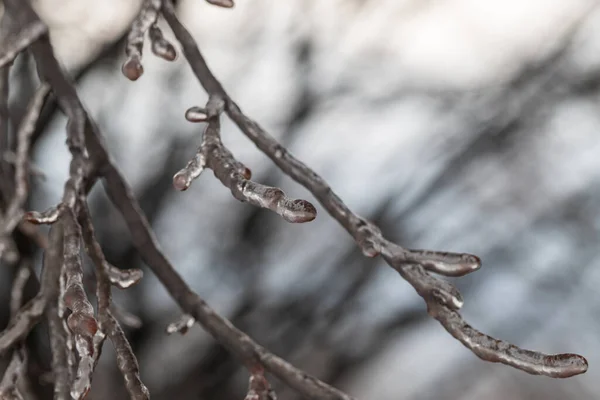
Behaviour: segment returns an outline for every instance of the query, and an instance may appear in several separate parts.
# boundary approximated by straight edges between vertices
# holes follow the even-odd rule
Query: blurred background
[[[320,213],[315,221],[301,225],[288,224],[275,214],[240,203],[207,171],[183,194],[172,189],[171,178],[194,155],[203,128],[182,118],[187,107],[204,104],[207,98],[182,57],[171,64],[157,58],[146,47],[143,76],[132,84],[119,71],[125,55],[122,37],[142,1],[36,0],[34,6],[49,25],[58,57],[78,82],[79,95],[103,132],[116,163],[133,186],[166,254],[195,291],[260,343],[313,375],[363,400],[460,400],[600,399],[600,299],[600,9],[598,0],[328,0],[239,0],[233,10],[217,8],[199,0],[178,1],[179,16],[196,39],[214,72],[243,110],[328,181],[350,208],[380,225],[385,235],[407,247],[474,253],[484,260],[481,271],[453,281],[466,298],[462,313],[475,328],[518,345],[547,353],[574,352],[586,355],[591,367],[585,375],[563,380],[538,377],[479,360],[427,315],[423,300],[382,260],[364,258],[348,234],[336,224],[307,191],[285,176],[227,121],[222,140],[260,183],[281,187],[288,195],[313,201]],[[109,261],[122,268],[142,267],[147,274],[137,287],[114,294],[117,304],[140,319],[141,327],[126,329],[153,399],[243,399],[247,388],[247,371],[197,325],[184,336],[167,336],[164,329],[181,313],[135,252],[123,221],[98,186],[90,197],[95,226]],[[68,170],[64,117],[57,112],[35,144],[35,162],[46,178],[35,177],[30,209],[43,210],[59,202]],[[108,343],[95,376],[91,399],[127,399],[127,394]],[[12,70],[11,104],[17,116],[35,88],[31,60],[25,54]],[[33,336],[39,398],[49,395],[43,372],[49,354],[40,329]],[[0,270],[0,326],[7,324],[11,269]],[[298,395],[271,378],[279,399],[301,399]]]

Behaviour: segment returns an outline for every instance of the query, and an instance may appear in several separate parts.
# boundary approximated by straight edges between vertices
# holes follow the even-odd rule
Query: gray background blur
[[[115,160],[135,189],[165,251],[192,288],[256,340],[307,371],[362,399],[451,400],[600,399],[600,302],[597,289],[600,277],[600,9],[596,0],[378,0],[240,0],[233,10],[218,9],[198,0],[179,1],[181,20],[192,31],[214,72],[248,115],[257,120],[296,155],[323,176],[354,211],[377,222],[387,236],[408,247],[474,253],[484,260],[481,271],[455,281],[465,297],[464,316],[474,327],[521,346],[550,353],[577,352],[587,356],[591,368],[585,375],[565,380],[537,377],[479,360],[428,317],[421,297],[381,260],[364,259],[349,236],[318,206],[318,219],[305,225],[290,225],[272,213],[237,202],[208,171],[184,194],[171,187],[171,176],[191,158],[203,127],[187,123],[182,116],[189,106],[205,104],[206,97],[182,57],[172,64],[156,58],[146,48],[143,78],[132,84],[120,74],[124,48],[118,44],[83,73],[79,81],[79,94],[102,129]],[[246,371],[197,326],[185,336],[166,336],[164,330],[180,313],[156,279],[149,272],[139,286],[115,296],[119,304],[142,319],[144,327],[128,331],[153,399],[243,399],[247,384]],[[64,116],[54,119],[36,147],[36,162],[48,178],[37,181],[31,208],[43,209],[58,202],[67,173],[68,154],[64,144]],[[120,218],[99,189],[93,193],[93,217],[108,259],[120,267],[143,267]],[[286,177],[228,122],[224,126],[223,140],[260,182],[281,187],[291,196],[314,200],[307,191]],[[79,72],[121,29],[95,41],[84,24],[54,24],[53,39],[64,66]],[[108,344],[96,376],[92,399],[125,399],[126,395]],[[106,4],[73,12],[79,20],[120,25]],[[297,395],[272,379],[280,399],[298,399]],[[70,21],[70,15],[45,14],[43,0],[37,5],[48,21]],[[8,280],[0,283],[0,304],[6,304]],[[13,100],[26,97],[25,87]],[[136,1],[125,2],[135,12]]]

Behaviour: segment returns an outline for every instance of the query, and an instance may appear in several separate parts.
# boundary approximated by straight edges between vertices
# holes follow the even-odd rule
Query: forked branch
[[[25,0],[4,0],[7,16],[13,20],[14,32],[1,38],[0,68],[9,66],[19,52],[27,48],[32,52],[43,84],[34,98],[19,134],[15,166],[15,192],[1,216],[0,253],[23,216],[26,221],[51,225],[38,294],[20,309],[19,281],[15,282],[13,314],[7,329],[0,333],[0,354],[16,349],[8,374],[0,383],[0,390],[15,392],[15,383],[25,356],[21,343],[45,314],[49,322],[55,397],[82,399],[88,393],[105,338],[109,338],[116,351],[118,365],[131,398],[144,400],[150,397],[141,379],[138,363],[123,331],[113,314],[111,285],[127,289],[142,278],[141,270],[121,270],[107,262],[96,238],[87,205],[87,194],[97,180],[102,179],[109,198],[122,215],[131,233],[132,241],[143,260],[159,279],[184,313],[183,318],[166,328],[169,333],[184,333],[196,322],[235,355],[248,368],[250,379],[246,400],[274,400],[275,396],[264,374],[269,372],[307,398],[348,400],[352,397],[311,376],[268,351],[217,313],[197,294],[191,290],[159,248],[155,236],[130,187],[111,160],[97,126],[86,112],[71,82],[65,75],[56,60],[44,25]],[[165,39],[156,22],[162,14],[173,31],[192,70],[210,97],[205,107],[192,107],[185,113],[189,122],[206,123],[198,150],[190,162],[174,176],[174,187],[186,190],[205,168],[209,168],[237,200],[274,211],[288,222],[308,222],[316,217],[316,208],[308,201],[288,198],[281,189],[265,186],[250,180],[250,170],[225,147],[220,136],[221,119],[228,116],[247,137],[285,173],[309,190],[324,208],[354,239],[366,257],[380,256],[407,281],[425,301],[429,312],[449,333],[482,359],[506,364],[529,373],[564,378],[586,372],[588,362],[581,356],[573,354],[548,355],[523,349],[483,334],[467,324],[458,312],[463,304],[462,296],[454,286],[436,275],[458,277],[480,269],[481,261],[475,255],[407,249],[387,240],[377,226],[351,211],[320,176],[295,157],[241,110],[209,69],[192,36],[180,22],[170,0],[146,0],[128,36],[126,61],[121,69],[130,80],[137,80],[143,72],[142,53],[145,35],[151,39],[153,53],[167,60],[176,59],[175,47]],[[49,89],[53,92],[68,119],[66,137],[71,156],[69,174],[60,204],[43,212],[22,212],[28,190],[29,138]],[[97,310],[92,307],[83,284],[81,242],[95,267]],[[228,8],[234,6],[232,0],[206,0],[212,4]]]
[[[584,357],[574,354],[547,355],[527,350],[490,337],[474,329],[465,322],[457,311],[463,304],[459,291],[450,284],[431,275],[428,271],[450,276],[459,276],[477,270],[480,266],[480,259],[474,255],[405,249],[385,239],[378,227],[352,212],[320,176],[291,154],[257,123],[245,115],[240,108],[229,96],[209,68],[196,43],[185,27],[180,23],[170,0],[164,0],[163,5],[163,15],[173,31],[192,70],[209,96],[218,96],[225,100],[225,112],[245,135],[285,173],[309,190],[333,218],[337,220],[355,240],[365,255],[371,257],[381,254],[388,264],[410,283],[426,302],[429,314],[440,322],[448,332],[485,361],[503,363],[532,374],[539,374],[562,378],[584,373],[587,369],[587,362]]]

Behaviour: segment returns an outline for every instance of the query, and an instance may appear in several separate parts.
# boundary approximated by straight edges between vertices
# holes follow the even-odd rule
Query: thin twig
[[[85,201],[82,198],[79,219],[80,223],[83,228],[83,235],[86,245],[86,249],[95,266],[97,285],[98,311],[100,330],[109,337],[115,349],[117,360],[117,364],[124,378],[126,387],[132,399],[141,400],[149,399],[149,394],[148,390],[141,380],[137,361],[124,333],[119,324],[113,316],[110,310],[111,304],[111,281],[109,277],[108,263],[105,258],[99,243],[96,239],[93,227]]]
[[[223,100],[216,96],[210,96],[205,111],[206,119],[208,123],[204,132],[202,143],[195,157],[173,177],[174,186],[179,190],[186,190],[190,185],[193,179],[197,178],[205,167],[212,169],[215,175],[224,185],[230,189],[233,196],[240,201],[271,210],[288,222],[297,223],[309,222],[315,219],[317,213],[315,208],[309,201],[298,199],[290,199],[281,189],[263,185],[250,180],[251,174],[250,170],[235,158],[229,150],[223,145],[220,135],[220,123],[219,118],[224,105]],[[190,112],[188,110],[188,120],[199,120],[189,117]],[[194,114],[198,115],[199,111],[195,110]]]
[[[48,31],[46,25],[39,19],[37,20],[32,20],[28,25],[19,27],[19,31],[5,38],[0,38],[0,43],[2,44],[3,50],[0,54],[0,68],[1,68],[8,64],[13,62],[17,55],[26,49]]]
[[[0,355],[10,349],[17,343],[23,340],[42,317],[49,304],[55,302],[57,304],[60,289],[59,284],[60,273],[63,261],[63,233],[61,224],[56,224],[51,227],[49,234],[49,244],[48,248],[44,253],[40,286],[40,292],[32,299],[19,309],[18,313],[11,319],[6,329],[0,333]]]
[[[48,259],[48,264],[45,268],[47,277],[46,282],[42,276],[41,286],[49,305],[46,313],[49,326],[49,334],[52,357],[52,368],[54,379],[54,391],[55,399],[66,400],[70,400],[70,386],[71,378],[68,364],[67,345],[67,333],[64,328],[63,321],[59,314],[60,280],[63,262],[64,262],[64,229],[62,221],[58,221],[57,223],[51,226],[49,236],[50,246],[43,255]]]
[[[17,383],[19,379],[27,379],[27,351],[25,346],[22,342],[14,351],[11,361],[8,366],[0,383],[0,399],[4,399],[8,400],[15,399],[22,399],[22,395],[18,387]],[[11,289],[10,312],[12,318],[16,317],[22,304],[23,295],[25,286],[32,273],[30,263],[30,261],[25,259],[21,263],[18,269]]]
[[[28,44],[33,53],[41,79],[49,84],[68,118],[67,141],[72,157],[61,203],[46,213],[27,213],[25,219],[35,223],[51,223],[50,245],[45,253],[41,291],[33,300],[19,310],[5,331],[0,334],[0,353],[12,347],[24,338],[46,309],[50,327],[56,398],[83,398],[91,386],[91,378],[106,333],[116,349],[118,364],[131,397],[135,399],[148,399],[148,391],[141,381],[137,360],[120,326],[111,313],[111,283],[126,288],[141,278],[136,269],[122,273],[108,264],[95,237],[87,208],[85,195],[101,175],[108,196],[124,217],[137,250],[187,316],[185,322],[172,329],[180,332],[194,320],[243,361],[251,373],[249,399],[275,399],[264,376],[264,370],[269,371],[305,397],[323,399],[352,399],[348,395],[310,376],[263,348],[207,305],[205,301],[190,289],[159,249],[154,235],[130,188],[110,159],[98,129],[86,113],[70,80],[66,78],[56,60],[47,36],[41,33]],[[437,319],[450,333],[483,359],[507,364],[531,373],[565,378],[586,371],[587,363],[583,357],[569,354],[550,356],[525,350],[482,334],[466,324],[458,312],[464,301],[455,286],[429,273],[458,277],[479,269],[481,260],[472,255],[406,249],[387,240],[376,226],[351,211],[320,176],[294,157],[255,122],[246,116],[228,95],[209,69],[194,40],[177,18],[171,0],[146,0],[128,38],[127,51],[129,58],[122,69],[130,79],[137,79],[143,71],[141,61],[144,36],[148,31],[155,53],[167,59],[174,58],[174,47],[166,42],[156,22],[161,11],[174,32],[193,71],[210,97],[206,109],[194,108],[187,111],[188,120],[208,123],[197,156],[174,179],[175,186],[185,190],[205,167],[211,168],[217,177],[237,199],[271,209],[294,223],[313,219],[317,213],[312,205],[285,198],[281,189],[265,187],[250,181],[250,171],[233,156],[220,140],[220,117],[223,112],[283,171],[308,189],[355,240],[365,255],[372,257],[380,255],[411,284],[426,302],[430,315]],[[82,235],[97,272],[98,324],[83,287],[79,248]],[[28,3],[17,0],[4,0],[8,15],[25,28],[17,34],[15,44],[27,36],[27,28],[42,24]],[[76,378],[69,372],[66,333],[62,326],[61,298],[72,312],[68,319],[80,358]],[[234,6],[231,0],[206,0],[212,4],[227,7]],[[64,277],[62,294],[60,276]]]
[[[10,66],[7,66],[0,68],[0,154],[10,150],[10,125],[11,121],[9,109],[9,102],[10,82],[9,78],[10,72]],[[7,204],[8,204],[12,190],[10,183],[11,174],[9,170],[9,164],[2,158],[0,158],[0,200],[5,208]]]
[[[581,355],[569,354],[549,355],[522,349],[482,334],[469,326],[456,311],[462,306],[462,299],[459,292],[451,285],[429,274],[427,270],[450,276],[459,276],[477,270],[480,266],[480,260],[474,255],[405,249],[385,239],[378,227],[352,212],[321,177],[292,155],[257,123],[245,115],[225,91],[208,67],[193,38],[177,18],[171,0],[165,0],[163,4],[163,15],[173,31],[194,73],[209,96],[218,96],[225,100],[225,112],[246,136],[285,173],[309,190],[334,219],[338,221],[355,240],[365,255],[371,257],[381,254],[388,264],[400,273],[426,301],[430,315],[438,320],[445,329],[479,357],[487,361],[503,363],[532,374],[539,374],[562,378],[584,373],[587,369],[587,361]]]
[[[123,74],[129,79],[133,81],[137,80],[144,72],[141,62],[145,34],[156,23],[161,5],[161,0],[145,0],[142,6],[142,9],[138,16],[135,20],[127,38],[126,47],[127,58],[122,67]],[[155,31],[152,35],[156,35]]]
[[[160,250],[155,237],[131,189],[119,172],[111,163],[104,167],[104,186],[111,201],[123,216],[132,235],[132,241],[143,260],[152,270],[182,310],[189,314],[216,339],[247,364],[261,363],[268,370],[288,385],[309,398],[350,400],[352,397],[332,387],[276,356],[255,342],[246,334],[235,327],[232,323],[215,312],[202,298],[192,291]],[[91,152],[105,152],[97,136],[88,136],[88,147]]]
[[[5,240],[10,236],[21,220],[23,213],[23,208],[28,194],[29,156],[29,151],[31,136],[33,132],[41,110],[49,93],[50,89],[49,85],[43,83],[37,90],[29,104],[25,115],[22,121],[17,134],[17,149],[15,161],[15,189],[12,198],[0,223],[0,258],[5,250]]]

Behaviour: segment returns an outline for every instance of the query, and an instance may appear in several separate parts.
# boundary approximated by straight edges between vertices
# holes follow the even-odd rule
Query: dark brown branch
[[[84,205],[77,203],[88,187],[84,175],[96,169],[95,162],[103,159],[96,156],[93,162],[89,162],[86,155],[84,140],[84,130],[91,127],[86,124],[86,114],[71,83],[63,74],[54,56],[51,45],[46,38],[42,38],[38,44],[32,46],[32,50],[41,78],[49,83],[61,106],[69,118],[67,129],[67,144],[72,155],[69,178],[65,186],[62,202],[58,207],[58,224],[64,224],[65,284],[65,302],[72,312],[68,319],[69,327],[76,335],[77,348],[80,358],[78,373],[79,379],[75,382],[71,395],[76,398],[83,398],[89,389],[89,379],[95,363],[94,354],[99,352],[101,340],[94,341],[97,330],[97,324],[93,316],[93,310],[86,297],[81,278],[82,272],[79,256],[80,231],[75,216],[77,209]],[[116,348],[118,365],[124,375],[126,385],[133,398],[140,399],[148,398],[147,390],[139,379],[139,371],[135,357],[120,327],[110,313],[105,303],[111,299],[104,297],[103,290],[99,290],[100,311],[102,312],[104,327]],[[16,0],[8,0],[7,6],[17,10],[23,21],[38,18],[28,5],[17,6]],[[100,277],[99,284],[110,285],[108,276],[104,270],[105,263],[101,263],[100,269],[104,272]],[[57,357],[55,367],[65,371],[65,360]],[[57,396],[64,396],[67,377],[60,381],[60,392]],[[87,227],[88,236],[93,232]],[[134,281],[138,278],[133,274]],[[95,181],[93,177],[88,182]]]
[[[155,22],[149,29],[149,35],[152,45],[152,52],[157,56],[167,61],[174,61],[177,57],[177,53],[173,45],[165,39],[161,30]]]
[[[450,276],[459,276],[477,270],[480,266],[480,260],[472,255],[405,249],[385,239],[377,227],[351,211],[320,176],[292,155],[257,123],[246,116],[228,95],[208,67],[193,38],[177,18],[171,1],[166,0],[163,5],[163,15],[173,31],[194,73],[209,96],[218,96],[226,101],[225,112],[246,136],[285,173],[309,190],[334,219],[338,221],[355,240],[365,255],[371,257],[381,254],[389,265],[400,273],[426,301],[430,315],[438,320],[445,329],[479,357],[487,361],[503,363],[530,373],[564,378],[583,373],[587,370],[587,362],[584,357],[573,354],[548,355],[521,349],[489,337],[471,328],[456,311],[462,306],[462,298],[453,286],[430,275],[426,270]]]
[[[23,398],[17,386],[18,379],[26,375],[25,371],[26,365],[26,354],[23,347],[20,346],[16,349],[0,383],[0,399],[5,400],[21,400]]]
[[[62,225],[56,224],[51,227],[49,235],[49,246],[47,250],[44,254],[42,274],[40,286],[40,291],[34,298],[24,305],[10,321],[8,326],[4,331],[0,332],[0,355],[10,349],[17,343],[23,340],[42,317],[48,305],[55,299],[58,301],[59,289],[59,280],[63,259],[63,240]]]
[[[11,150],[9,141],[11,120],[9,110],[9,101],[10,83],[9,81],[10,69],[9,65],[4,67],[0,68],[0,155]],[[7,206],[12,190],[10,183],[10,172],[6,161],[5,161],[3,157],[0,160],[0,200],[4,209]]]
[[[123,216],[131,232],[134,245],[145,263],[150,267],[173,298],[184,311],[193,317],[216,339],[247,364],[252,365],[258,361],[268,370],[288,385],[309,398],[349,400],[353,398],[298,369],[286,361],[274,355],[256,343],[247,335],[233,326],[230,322],[216,313],[205,301],[192,291],[159,249],[154,235],[130,188],[115,167],[109,163],[104,168],[104,186],[110,199]],[[88,136],[88,148],[91,153],[97,152],[101,155],[106,152],[97,136]]]
[[[125,380],[125,385],[132,399],[137,400],[145,400],[150,398],[148,390],[141,380],[139,373],[139,365],[128,341],[123,331],[118,323],[109,311],[107,321],[107,333],[111,340],[115,349],[117,360],[117,365]]]
[[[382,254],[387,263],[401,274],[417,291],[427,303],[430,315],[438,320],[446,330],[483,360],[502,363],[532,374],[539,374],[560,378],[564,378],[587,372],[588,363],[584,357],[574,354],[546,355],[542,353],[522,349],[516,346],[495,346],[494,343],[505,343],[487,336],[488,340],[479,340],[478,332],[471,329],[456,311],[462,304],[458,291],[449,284],[428,274],[425,269],[451,276],[459,276],[478,269],[481,263],[476,256],[465,254],[458,254],[405,249],[386,240],[379,229],[352,212],[319,176],[290,154],[255,122],[246,117],[235,103],[230,102],[226,112],[236,124],[281,170],[308,189],[337,221],[353,236],[365,255],[370,256]]]
[[[47,302],[47,298],[39,294],[22,307],[21,307],[17,315],[11,319],[6,329],[0,333],[0,355],[11,349],[14,345],[25,338],[31,330],[40,320],[46,308]]]
[[[224,105],[223,100],[216,96],[211,96],[205,110],[206,119],[208,123],[204,132],[202,143],[195,157],[173,177],[174,186],[179,190],[186,190],[190,185],[193,179],[197,178],[205,167],[210,168],[221,182],[230,189],[233,196],[240,201],[271,210],[288,222],[297,223],[309,222],[315,219],[317,212],[313,205],[305,200],[288,198],[281,189],[262,185],[250,180],[251,174],[250,170],[235,158],[229,150],[223,145],[220,135],[220,114]],[[191,118],[188,110],[188,120],[198,120],[198,118]],[[192,113],[196,116],[200,113],[196,110]]]
[[[5,242],[9,237],[20,222],[23,214],[23,209],[28,193],[29,155],[30,140],[41,110],[49,93],[49,86],[43,83],[38,89],[30,103],[17,134],[17,149],[15,161],[15,189],[12,198],[0,223],[0,258],[6,246]]]
[[[8,64],[13,62],[17,55],[26,49],[43,35],[47,33],[47,28],[43,22],[39,19],[29,20],[26,26],[19,26],[18,32],[10,34],[6,37],[0,38],[0,43],[2,46],[3,50],[0,54],[0,68],[1,68]],[[3,18],[9,17],[7,14]],[[7,3],[6,8],[10,7]]]
[[[126,51],[128,58],[124,63],[122,67],[123,74],[129,79],[133,81],[137,80],[144,72],[141,62],[145,34],[156,23],[161,5],[161,0],[145,0],[142,6],[142,9],[138,16],[135,20],[127,38]]]
[[[32,273],[30,262],[31,261],[26,259],[21,262],[14,279],[13,284],[11,291],[10,310],[11,318],[14,318],[18,313],[22,304],[24,288]]]
[[[0,399],[4,399],[8,400],[15,399],[22,399],[22,395],[17,385],[18,379],[27,379],[26,368],[27,370],[27,351],[24,344],[20,344],[14,351],[11,361],[0,383]],[[12,318],[16,317],[22,304],[24,288],[31,275],[31,268],[29,260],[23,260],[18,269],[11,289],[10,312]]]
[[[36,223],[54,223],[51,229],[51,245],[46,253],[42,290],[30,305],[21,308],[5,332],[0,334],[0,353],[24,338],[48,305],[55,378],[55,394],[57,398],[83,398],[91,386],[91,376],[99,355],[105,331],[115,346],[118,364],[131,398],[148,399],[147,389],[140,380],[138,364],[123,331],[111,313],[110,284],[128,287],[139,279],[135,272],[118,272],[107,263],[95,238],[85,203],[85,195],[98,176],[102,176],[109,197],[123,215],[132,235],[132,240],[143,258],[187,315],[185,323],[174,326],[174,331],[181,331],[195,320],[245,363],[251,373],[249,399],[274,399],[264,375],[263,367],[306,397],[324,399],[351,399],[347,395],[310,376],[270,353],[214,311],[185,283],[159,249],[152,231],[129,187],[110,160],[97,129],[86,114],[73,86],[60,70],[47,37],[41,33],[30,45],[41,79],[48,82],[68,118],[67,141],[72,158],[62,200],[56,208],[44,214],[27,213],[26,219]],[[483,334],[468,326],[456,311],[463,305],[462,297],[455,287],[428,272],[449,276],[460,276],[478,269],[481,260],[471,255],[405,249],[387,240],[375,225],[355,214],[343,203],[322,178],[293,156],[255,122],[243,114],[211,72],[191,36],[176,18],[171,0],[146,0],[129,37],[127,50],[129,58],[122,69],[130,79],[137,79],[143,71],[141,64],[144,35],[149,32],[154,53],[167,59],[174,58],[174,49],[164,38],[156,23],[161,8],[194,72],[210,96],[206,109],[195,108],[187,111],[188,120],[209,122],[198,154],[175,178],[175,187],[187,188],[204,167],[211,168],[217,177],[237,199],[271,209],[294,223],[314,219],[316,211],[286,198],[280,189],[266,187],[250,181],[250,172],[221,143],[219,119],[223,110],[245,134],[287,174],[310,190],[323,206],[353,237],[365,255],[372,257],[380,255],[410,283],[426,302],[429,311],[450,333],[483,359],[507,364],[531,373],[560,377],[571,376],[585,371],[587,363],[583,357],[571,354],[550,356],[521,349]],[[97,268],[99,331],[91,307],[83,289],[79,249],[81,238],[80,225],[89,254]],[[65,350],[69,339],[61,325],[64,321],[59,302],[62,297],[72,313],[69,317],[69,326],[74,333],[80,363],[76,380],[69,370],[69,358]],[[26,1],[5,0],[8,14],[23,27],[33,27],[39,20]],[[226,0],[207,0],[213,4],[231,8],[234,2]],[[65,279],[63,297],[58,283],[62,272]],[[51,261],[64,256],[64,267]]]
[[[66,399],[70,400],[70,384],[71,378],[68,364],[67,345],[67,333],[63,324],[63,320],[59,315],[60,281],[62,267],[64,260],[64,230],[63,223],[60,221],[51,226],[49,236],[50,246],[43,255],[50,261],[45,267],[46,271],[47,279],[42,278],[41,286],[49,305],[46,313],[49,326],[49,334],[52,357],[52,368],[54,379],[54,391],[55,399]]]
[[[100,330],[108,335],[115,349],[117,360],[117,364],[124,378],[126,387],[132,399],[141,400],[149,399],[149,391],[140,379],[139,368],[137,361],[121,327],[112,314],[110,310],[111,304],[111,283],[109,265],[105,258],[99,243],[96,239],[93,227],[85,201],[82,199],[79,221],[83,229],[83,234],[86,245],[86,249],[96,268],[97,291],[98,305],[98,313],[100,325]]]

